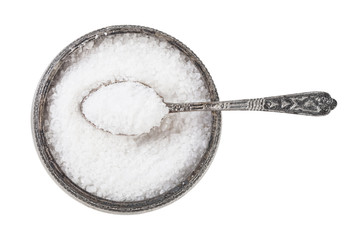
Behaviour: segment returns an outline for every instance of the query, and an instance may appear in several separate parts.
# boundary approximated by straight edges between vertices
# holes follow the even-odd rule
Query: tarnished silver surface
[[[322,116],[327,114],[336,107],[337,101],[331,97],[327,92],[308,92],[306,93],[302,93],[278,96],[272,97],[252,99],[238,100],[215,102],[180,103],[166,103],[169,108],[170,113],[194,111],[215,111],[238,110],[261,111],[277,112],[312,116]]]
[[[113,201],[98,197],[82,189],[70,180],[64,173],[55,160],[47,142],[44,131],[44,123],[46,116],[46,111],[47,97],[51,88],[54,84],[56,80],[56,75],[66,66],[68,57],[87,42],[94,39],[111,35],[130,33],[138,33],[150,36],[166,41],[182,53],[196,66],[202,77],[210,95],[210,100],[214,102],[219,101],[218,95],[212,78],[203,64],[191,50],[179,41],[172,37],[162,32],[150,28],[138,26],[112,26],[91,32],[75,41],[65,48],[51,63],[43,75],[36,91],[32,108],[32,130],[35,145],[41,160],[48,172],[59,185],[68,193],[76,199],[89,206],[99,210],[114,213],[135,213],[148,211],[168,204],[181,197],[196,184],[206,171],[213,158],[217,148],[221,131],[221,112],[212,112],[212,128],[208,147],[196,168],[189,174],[185,180],[172,189],[156,197],[140,201],[124,202]]]

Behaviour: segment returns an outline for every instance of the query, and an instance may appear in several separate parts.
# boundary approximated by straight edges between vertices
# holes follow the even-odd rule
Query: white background
[[[357,51],[357,1],[304,0],[294,1],[123,1],[33,1],[4,1],[0,3],[1,116],[0,229],[0,239],[233,239],[357,239],[357,111],[356,107]],[[93,30],[107,26],[124,24],[141,25],[158,29],[179,39],[197,54],[211,73],[222,100],[260,97],[316,90],[328,91],[338,102],[338,106],[329,116],[317,118],[274,113],[254,112],[224,112],[223,127],[220,144],[215,159],[203,179],[187,195],[170,205],[148,213],[136,215],[113,215],[88,208],[65,194],[50,178],[41,164],[34,147],[31,134],[30,117],[32,98],[41,76],[52,59],[67,45],[79,37]]]

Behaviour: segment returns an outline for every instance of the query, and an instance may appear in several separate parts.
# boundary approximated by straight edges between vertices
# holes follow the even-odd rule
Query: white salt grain
[[[113,134],[138,135],[149,132],[152,128],[160,125],[162,119],[169,111],[163,100],[153,89],[138,82],[127,82],[125,81],[102,86],[97,90],[90,94],[84,101],[82,105],[82,111],[86,118],[97,127]]]
[[[105,132],[94,127],[84,119],[80,111],[80,101],[87,95],[91,89],[98,87],[109,81],[114,82],[119,80],[134,81],[139,81],[151,87],[168,102],[182,102],[209,101],[209,95],[200,73],[192,62],[168,42],[144,35],[128,33],[115,35],[100,36],[74,52],[66,58],[66,64],[56,78],[56,83],[52,88],[48,98],[48,115],[46,121],[46,137],[56,161],[68,177],[81,188],[97,196],[111,200],[120,201],[136,201],[154,197],[162,194],[180,184],[195,168],[207,149],[210,135],[212,117],[210,112],[201,112],[168,114],[159,126],[147,133],[136,137],[115,135]]]

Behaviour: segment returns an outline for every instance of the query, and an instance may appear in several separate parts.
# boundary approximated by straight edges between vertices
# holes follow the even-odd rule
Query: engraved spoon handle
[[[313,116],[322,116],[327,114],[336,107],[337,101],[331,97],[327,92],[307,92],[306,93],[302,93],[270,97],[253,99],[235,100],[231,101],[211,102],[183,103],[166,103],[170,113],[194,111],[216,111],[239,110],[264,111],[306,115]]]

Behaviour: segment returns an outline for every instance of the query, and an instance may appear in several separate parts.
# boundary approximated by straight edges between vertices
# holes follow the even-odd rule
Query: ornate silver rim
[[[99,36],[128,33],[137,33],[150,35],[167,41],[188,57],[195,65],[202,74],[206,86],[210,94],[210,100],[213,102],[219,101],[218,94],[213,81],[209,73],[203,64],[199,59],[191,50],[178,40],[158,30],[140,26],[123,25],[121,26],[111,26],[94,31],[83,36],[72,43],[59,53],[51,63],[43,75],[37,88],[34,98],[32,109],[32,130],[35,146],[42,162],[48,172],[58,185],[73,197],[83,203],[98,210],[114,213],[136,213],[148,211],[164,206],[176,200],[181,197],[193,187],[202,177],[208,168],[213,159],[218,146],[221,130],[221,113],[218,111],[212,113],[212,126],[211,135],[208,148],[197,166],[181,185],[179,185],[165,193],[156,197],[140,201],[130,202],[117,202],[98,197],[87,192],[76,185],[66,176],[56,162],[50,150],[44,134],[44,127],[45,109],[47,96],[58,70],[60,70],[65,58],[83,44]]]

